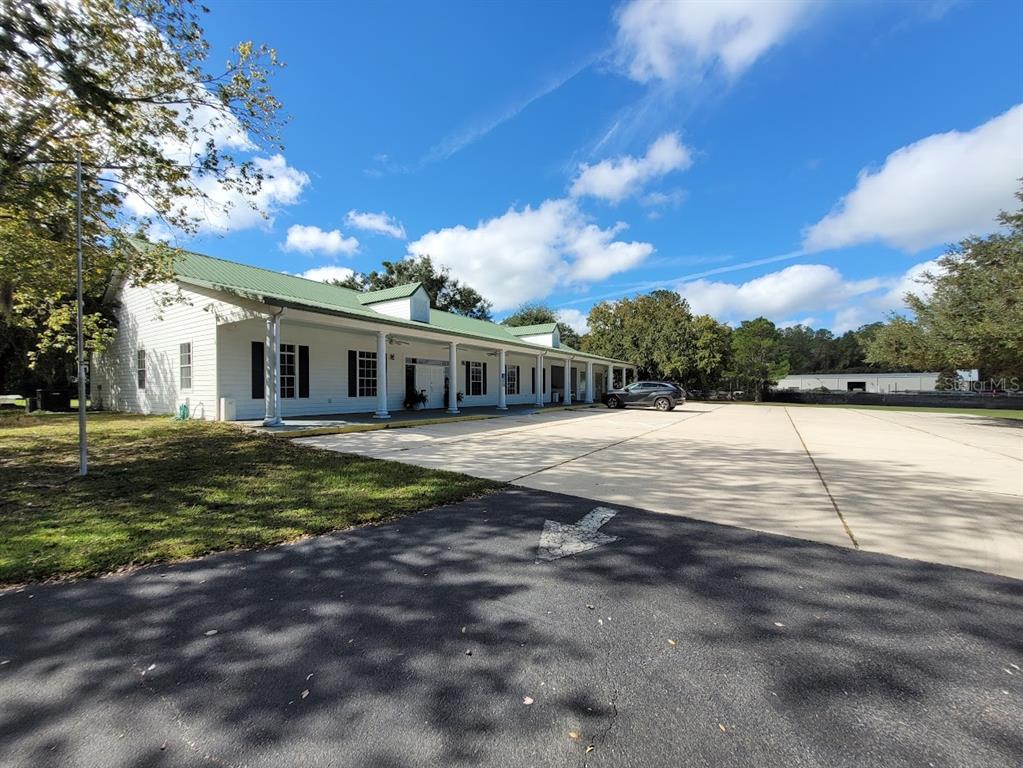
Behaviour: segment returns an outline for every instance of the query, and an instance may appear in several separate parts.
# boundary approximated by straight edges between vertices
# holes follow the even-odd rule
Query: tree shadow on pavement
[[[533,559],[544,518],[575,523],[594,502],[540,491],[514,489],[381,525],[258,551],[233,553],[70,584],[37,585],[0,593],[0,687],[0,764],[22,766],[320,765],[401,768],[420,765],[786,765],[1020,764],[1023,744],[1018,728],[1023,708],[1023,644],[1023,582],[622,507],[607,529],[620,541],[583,555],[538,565]]]

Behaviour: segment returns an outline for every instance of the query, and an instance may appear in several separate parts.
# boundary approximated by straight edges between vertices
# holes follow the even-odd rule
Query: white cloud
[[[847,282],[835,268],[826,265],[798,264],[770,273],[740,284],[711,281],[702,279],[680,285],[678,291],[689,300],[694,312],[729,319],[748,319],[762,315],[778,320],[820,309],[829,309],[853,296],[859,295],[881,287],[876,280]]]
[[[347,214],[345,220],[349,227],[384,235],[399,239],[406,239],[406,233],[402,224],[385,212],[374,213],[370,212],[361,212],[351,209]]]
[[[301,273],[298,276],[322,282],[327,282],[333,280],[343,280],[353,275],[354,271],[349,268],[330,265],[326,265],[320,267],[312,268]]]
[[[995,217],[1000,210],[1013,208],[1019,178],[1023,175],[1023,107],[1023,103],[970,131],[935,134],[893,152],[878,171],[860,171],[856,187],[844,197],[831,213],[809,228],[805,236],[805,249],[824,250],[877,241],[912,252],[957,241],[970,234],[985,235],[995,229]]]
[[[661,136],[650,146],[645,156],[639,158],[629,155],[604,160],[594,165],[580,164],[578,174],[572,184],[570,192],[573,197],[590,196],[601,198],[616,203],[637,192],[649,181],[677,170],[688,168],[692,163],[691,151],[680,141],[678,134],[670,133]]]
[[[277,154],[268,158],[256,157],[252,162],[265,177],[256,195],[246,195],[236,189],[225,186],[210,176],[193,178],[193,184],[205,197],[182,197],[172,204],[189,217],[198,221],[198,232],[225,233],[263,226],[272,221],[281,208],[297,203],[304,188],[310,181],[307,174],[289,165],[283,155]],[[131,213],[141,216],[153,216],[153,209],[138,195],[131,193],[125,197],[125,205]],[[168,240],[172,233],[158,222],[155,235]]]
[[[698,76],[704,71],[719,66],[731,77],[742,73],[770,48],[784,40],[813,9],[813,4],[805,0],[710,0],[683,2],[676,0],[631,0],[617,14],[617,47],[619,59],[631,78],[640,82],[655,80],[673,81],[686,76]]]
[[[644,195],[640,200],[641,204],[648,207],[656,207],[665,206],[678,207],[686,200],[687,194],[685,190],[680,189],[677,189],[666,192],[660,191],[655,191]]]
[[[357,251],[359,247],[359,241],[353,237],[346,237],[337,229],[326,231],[315,226],[293,225],[288,229],[286,240],[283,246],[285,250],[307,253],[320,253],[328,255],[344,254],[349,255]]]
[[[546,297],[558,286],[594,282],[638,265],[654,250],[651,244],[643,242],[627,242],[615,239],[627,227],[622,222],[604,230],[588,221],[571,199],[546,200],[537,208],[510,209],[503,215],[478,223],[473,229],[460,225],[430,232],[408,245],[409,255],[429,255],[438,263],[448,267],[455,277],[467,283],[493,302],[496,310],[510,309],[526,301]]]
[[[797,324],[790,318],[802,316],[801,324],[815,325],[820,314],[833,313],[832,331],[840,333],[883,318],[890,311],[905,311],[904,295],[909,291],[927,297],[927,289],[916,281],[925,272],[938,270],[937,261],[928,261],[914,265],[901,274],[854,280],[847,279],[834,267],[817,264],[799,264],[737,284],[700,279],[678,285],[678,291],[688,299],[694,312],[710,314],[723,321],[735,322],[763,315],[783,326]]]
[[[556,313],[559,321],[567,325],[580,334],[584,334],[589,332],[588,315],[577,309],[571,308],[558,310]]]

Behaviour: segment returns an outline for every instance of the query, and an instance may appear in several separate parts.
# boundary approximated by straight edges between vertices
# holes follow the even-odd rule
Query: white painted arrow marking
[[[616,511],[606,507],[597,507],[584,516],[577,524],[565,524],[546,519],[540,538],[537,556],[537,561],[551,561],[570,555],[578,554],[618,540],[619,537],[599,533],[599,529],[616,515]]]

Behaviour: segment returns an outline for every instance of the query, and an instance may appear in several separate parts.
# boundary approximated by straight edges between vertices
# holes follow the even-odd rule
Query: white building
[[[911,372],[909,373],[851,373],[829,374],[796,374],[790,375],[779,381],[775,388],[779,390],[788,390],[809,391],[826,389],[832,392],[865,392],[886,394],[895,392],[918,391],[935,391],[940,374],[936,372]]]
[[[426,392],[426,408],[446,408],[451,414],[464,407],[599,401],[605,391],[635,372],[630,363],[587,354],[562,344],[555,324],[515,328],[431,309],[429,297],[420,283],[366,293],[197,254],[177,251],[174,282],[147,286],[115,285],[107,294],[116,307],[118,330],[114,343],[92,364],[92,403],[108,409],[136,413],[176,413],[185,405],[190,417],[208,419],[260,419],[274,425],[287,416],[369,412],[382,419],[403,408],[409,391]]]

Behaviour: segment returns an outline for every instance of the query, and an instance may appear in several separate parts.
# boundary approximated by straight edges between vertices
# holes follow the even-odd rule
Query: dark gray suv
[[[623,408],[627,406],[633,406],[652,407],[662,411],[672,411],[677,405],[685,403],[685,391],[670,382],[648,381],[637,381],[621,389],[613,389],[604,395],[603,402],[610,408]]]

